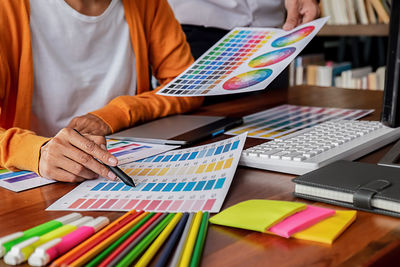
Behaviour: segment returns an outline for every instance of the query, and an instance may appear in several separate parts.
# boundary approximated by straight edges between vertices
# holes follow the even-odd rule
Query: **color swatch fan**
[[[373,112],[373,109],[347,109],[339,108],[317,107],[290,105],[285,104],[243,117],[244,124],[225,133],[228,135],[236,135],[247,132],[248,137],[251,137],[263,139],[276,139],[305,128],[312,127],[323,122],[331,120],[355,120],[365,116]]]
[[[297,27],[292,30],[287,32],[281,29],[273,28],[236,28],[232,30],[204,54],[184,72],[160,90],[157,94],[175,96],[193,96],[220,95],[246,92],[264,89],[277,77],[313,38],[326,22],[328,18],[321,18]]]
[[[115,182],[104,179],[90,180],[84,182],[50,206],[47,210],[114,210],[125,211],[133,209],[150,211],[171,212],[179,212],[202,211],[219,212],[234,176],[247,134],[243,134],[228,139],[202,146],[172,151],[136,162],[128,163],[120,167],[135,180],[136,187],[130,187],[121,182]]]

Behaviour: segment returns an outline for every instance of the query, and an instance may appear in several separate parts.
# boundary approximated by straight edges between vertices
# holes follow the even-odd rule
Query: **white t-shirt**
[[[121,95],[134,95],[136,91],[136,74],[135,59],[129,33],[129,29],[124,16],[124,10],[121,0],[113,0],[103,14],[96,16],[87,16],[80,13],[71,7],[63,0],[30,0],[30,26],[33,50],[34,82],[31,128],[38,134],[44,136],[53,136],[68,124],[73,117],[82,115],[105,106],[112,99]]]
[[[285,15],[284,0],[168,0],[174,12],[176,17],[181,24],[185,24],[209,27],[214,27],[229,30],[235,27],[280,27],[284,24]]]

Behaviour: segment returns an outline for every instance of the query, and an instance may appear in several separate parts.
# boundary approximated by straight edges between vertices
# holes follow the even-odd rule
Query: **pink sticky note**
[[[296,213],[280,222],[268,229],[268,231],[283,237],[289,238],[293,234],[307,228],[324,219],[334,215],[335,214],[335,210],[312,206],[307,206],[306,209]]]

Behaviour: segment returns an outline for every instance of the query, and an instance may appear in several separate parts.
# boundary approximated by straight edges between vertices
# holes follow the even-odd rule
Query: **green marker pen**
[[[55,219],[37,226],[22,232],[17,232],[0,238],[0,258],[4,256],[13,246],[26,240],[36,236],[40,236],[57,228],[63,226],[63,225],[76,220],[82,217],[82,215],[78,213],[71,213],[71,214]]]
[[[31,238],[12,247],[10,251],[4,256],[4,263],[11,265],[15,265],[20,264],[28,260],[29,256],[34,252],[36,248],[48,242],[57,238],[60,238],[70,233],[75,230],[80,226],[94,219],[92,218],[94,217],[86,216],[72,222],[66,224],[62,226],[39,237],[35,237]]]

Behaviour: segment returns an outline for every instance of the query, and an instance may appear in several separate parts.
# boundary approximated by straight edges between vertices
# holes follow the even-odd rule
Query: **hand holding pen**
[[[106,142],[105,137],[89,135],[83,136],[76,130],[69,128],[63,128],[57,135],[40,148],[39,169],[39,174],[44,177],[60,181],[73,182],[79,182],[88,179],[94,179],[101,176],[111,180],[117,180],[117,175],[110,168],[112,167],[117,168],[118,160],[106,150]]]

